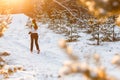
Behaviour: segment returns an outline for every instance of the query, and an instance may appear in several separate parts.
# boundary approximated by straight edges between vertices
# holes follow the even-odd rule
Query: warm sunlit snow
[[[28,18],[26,15],[22,14],[16,14],[11,16],[13,17],[12,22],[9,26],[9,27],[4,34],[5,35],[1,38],[0,39],[0,52],[8,51],[11,55],[8,57],[6,57],[6,61],[7,61],[9,65],[21,65],[24,67],[25,71],[18,72],[13,75],[11,75],[9,79],[4,79],[7,80],[82,80],[81,75],[72,75],[65,77],[61,78],[58,78],[58,72],[60,68],[61,68],[64,61],[68,59],[66,55],[59,47],[58,44],[58,40],[65,37],[61,35],[53,33],[51,30],[47,29],[47,24],[44,24],[38,23],[39,27],[39,42],[41,50],[41,54],[37,54],[36,50],[34,49],[35,50],[33,54],[30,53],[29,49],[30,39],[28,34],[29,30],[27,27],[26,25],[25,27]],[[109,73],[109,74],[114,76],[118,75],[117,77],[119,77],[119,76],[118,72],[120,72],[120,71],[113,66],[112,66],[110,62],[113,56],[114,55],[120,53],[120,42],[109,42],[103,43],[99,46],[92,45],[88,45],[92,42],[88,41],[88,40],[90,36],[85,34],[86,33],[80,33],[80,37],[78,42],[75,42],[68,44],[73,47],[74,53],[74,54],[79,56],[81,62],[86,60],[84,55],[88,55],[91,56],[95,53],[101,54],[100,55],[102,60],[102,64],[106,66]],[[1,75],[0,77],[0,79],[4,80]]]

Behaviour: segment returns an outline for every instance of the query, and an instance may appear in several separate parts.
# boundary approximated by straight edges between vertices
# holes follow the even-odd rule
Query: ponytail
[[[37,24],[36,23],[35,19],[32,20],[32,21],[34,29],[37,30],[38,28]]]

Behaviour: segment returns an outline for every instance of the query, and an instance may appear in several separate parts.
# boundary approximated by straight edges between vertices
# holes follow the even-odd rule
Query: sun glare
[[[24,2],[24,0],[6,0],[8,1],[12,4],[19,4]]]
[[[0,0],[0,3],[5,4],[10,4],[8,5],[17,4],[24,2],[24,0]]]

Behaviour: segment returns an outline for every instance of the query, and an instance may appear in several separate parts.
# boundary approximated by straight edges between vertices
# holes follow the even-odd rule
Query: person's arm
[[[32,32],[32,27],[30,27],[29,30],[28,34],[31,34]]]

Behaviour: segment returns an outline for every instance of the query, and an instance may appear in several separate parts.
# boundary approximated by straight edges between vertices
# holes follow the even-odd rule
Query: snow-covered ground
[[[40,31],[39,38],[39,42],[41,51],[39,55],[35,50],[32,55],[32,53],[30,53],[29,48],[30,42],[30,38],[28,34],[29,30],[28,29],[26,25],[25,27],[28,18],[26,15],[22,14],[15,14],[11,16],[13,17],[12,22],[9,26],[9,27],[4,34],[5,35],[1,38],[0,39],[0,52],[4,52],[5,51],[10,53],[11,54],[9,57],[5,58],[9,65],[21,65],[24,67],[25,71],[20,71],[10,76],[10,78],[4,80],[60,80],[82,80],[81,75],[76,75],[78,76],[73,75],[62,78],[58,78],[58,72],[60,68],[61,68],[64,61],[68,59],[66,55],[60,48],[58,45],[58,41],[62,38],[64,38],[62,35],[56,34],[51,31],[52,30],[47,29],[47,24],[43,24],[39,23],[39,33]],[[85,61],[85,55],[91,56],[95,53],[97,53],[101,56],[102,64],[106,66],[109,73],[111,75],[119,77],[119,69],[115,69],[115,68],[110,62],[113,56],[113,55],[118,54],[120,53],[120,42],[111,42],[101,43],[103,44],[98,46],[94,45],[91,45],[87,44],[91,41],[88,41],[88,40],[90,36],[85,34],[86,33],[80,33],[80,37],[78,42],[74,42],[69,44],[73,49],[75,55],[79,56],[80,62]]]

